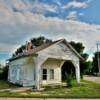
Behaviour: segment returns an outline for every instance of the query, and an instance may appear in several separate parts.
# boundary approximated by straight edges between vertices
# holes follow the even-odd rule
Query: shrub
[[[0,79],[3,80],[7,80],[8,76],[8,66],[4,66],[6,67],[2,68],[2,72],[0,74]]]
[[[66,83],[67,87],[71,87],[72,86],[72,82],[73,78],[72,71],[71,74],[65,73],[66,77]]]

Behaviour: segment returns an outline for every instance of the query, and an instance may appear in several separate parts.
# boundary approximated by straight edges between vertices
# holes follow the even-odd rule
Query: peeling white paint
[[[78,83],[80,83],[80,73],[79,62],[79,58],[67,45],[63,42],[60,42],[56,43],[38,52],[37,51],[38,55],[37,56],[31,55],[32,56],[22,57],[17,59],[10,62],[9,67],[9,72],[8,79],[10,82],[19,84],[25,86],[36,86],[37,89],[39,89],[41,85],[46,84],[62,83],[61,82],[61,68],[64,62],[64,61],[69,60],[71,60],[74,66],[75,66],[76,72],[76,78]],[[42,69],[45,68],[49,71],[50,69],[54,69],[54,80],[50,80],[49,76],[50,77],[49,73],[48,71],[48,76],[46,81],[43,81],[42,78]],[[18,71],[19,70],[21,71]]]

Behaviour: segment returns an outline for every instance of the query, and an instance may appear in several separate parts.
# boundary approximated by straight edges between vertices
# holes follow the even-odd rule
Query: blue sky
[[[25,43],[25,41],[26,41],[33,37],[37,37],[41,35],[42,37],[42,35],[48,38],[50,38],[54,40],[57,39],[64,38],[69,41],[74,41],[81,42],[84,44],[85,48],[85,52],[89,54],[90,56],[89,58],[91,59],[93,55],[93,54],[96,50],[96,42],[100,40],[100,10],[100,0],[0,0],[0,63],[4,64],[6,59],[8,59],[15,50],[21,45]]]

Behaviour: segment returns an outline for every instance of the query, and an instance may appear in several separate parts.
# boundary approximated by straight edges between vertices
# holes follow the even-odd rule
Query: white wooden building
[[[80,82],[80,73],[79,60],[82,59],[83,59],[75,49],[69,44],[68,43],[65,39],[61,39],[50,43],[46,43],[36,48],[32,49],[33,50],[26,52],[28,53],[24,53],[21,55],[17,56],[14,58],[9,59],[9,69],[8,80],[13,83],[15,84],[19,84],[23,86],[34,86],[38,89],[40,89],[41,85],[48,84],[52,84],[61,83],[61,68],[63,65],[65,61],[70,60],[73,64],[75,67],[76,78],[78,85]]]

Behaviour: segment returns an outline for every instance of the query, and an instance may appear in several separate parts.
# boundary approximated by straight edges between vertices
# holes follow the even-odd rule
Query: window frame
[[[49,78],[50,80],[54,80],[54,69],[50,69],[49,72],[50,73]]]
[[[47,69],[45,68],[43,68],[42,71],[42,80],[47,80]],[[44,73],[44,69],[46,72],[46,73]],[[44,77],[45,77],[45,78],[44,79]]]

